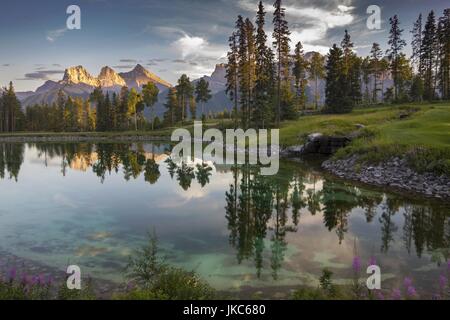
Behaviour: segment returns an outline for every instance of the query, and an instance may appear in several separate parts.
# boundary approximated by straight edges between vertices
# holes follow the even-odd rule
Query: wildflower
[[[404,285],[407,289],[408,288],[412,286],[412,279],[408,277],[407,276],[404,280]]]
[[[376,293],[377,295],[378,300],[385,300],[385,298],[383,294],[379,289]]]
[[[444,275],[440,275],[439,280],[439,285],[441,289],[441,290],[445,289],[445,288],[447,285],[448,280],[447,279]]]
[[[361,268],[361,261],[359,257],[357,256],[356,255],[353,259],[352,267],[355,273],[359,273]]]
[[[402,296],[401,298],[401,291],[398,289],[393,289],[391,296],[393,300],[401,300]]]
[[[376,260],[374,256],[370,256],[372,257],[369,259],[369,266],[377,265],[376,264]]]
[[[417,296],[417,292],[415,288],[413,286],[409,286],[407,289],[407,296],[413,298]]]
[[[47,278],[47,280],[46,285],[50,287],[52,285],[53,281],[53,279],[51,275],[50,274]]]
[[[8,279],[11,283],[12,282],[16,279],[17,273],[17,271],[15,267],[14,267],[10,269],[8,275]]]

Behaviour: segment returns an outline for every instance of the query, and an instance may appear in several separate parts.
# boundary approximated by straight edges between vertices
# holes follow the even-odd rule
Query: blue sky
[[[139,63],[173,84],[182,73],[187,73],[192,79],[213,72],[215,64],[222,62],[227,50],[227,41],[238,14],[254,18],[258,0],[126,0],[89,0],[79,1],[53,0],[27,1],[3,1],[0,10],[0,85],[5,85],[12,79],[18,91],[34,90],[47,79],[60,80],[65,68],[76,65],[83,65],[94,75],[98,74],[102,66],[108,65],[121,72],[130,70],[135,64]],[[405,0],[401,1],[387,0],[284,0],[294,42],[301,40],[307,50],[316,50],[325,53],[331,44],[340,42],[344,29],[348,29],[359,54],[367,54],[374,40],[386,48],[389,17],[397,13],[405,30],[404,35],[409,44],[410,32],[413,22],[421,12],[426,15],[432,8],[439,16],[445,7],[450,7],[447,0]],[[366,8],[372,4],[381,6],[382,30],[368,30],[366,26]],[[66,30],[67,16],[66,9],[72,3],[81,7],[82,30]],[[264,1],[267,10],[271,11],[273,1]],[[269,23],[266,30],[270,32],[271,27]],[[271,12],[266,19],[271,21]]]

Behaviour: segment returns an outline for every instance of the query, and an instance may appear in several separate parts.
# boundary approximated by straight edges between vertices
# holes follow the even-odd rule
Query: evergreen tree
[[[370,59],[370,72],[372,76],[373,82],[372,99],[374,103],[378,103],[378,93],[382,90],[380,82],[383,82],[382,76],[383,68],[382,64],[383,54],[380,47],[379,43],[373,43],[372,48],[370,54],[371,54]]]
[[[141,100],[142,102],[141,97],[135,88],[132,88],[129,93],[128,97],[127,106],[127,114],[128,118],[134,118],[135,130],[136,132],[138,129],[137,120],[138,114],[141,108],[143,109],[142,107]]]
[[[345,91],[344,95],[351,97],[352,101],[352,106],[356,104],[360,101],[361,97],[360,79],[361,61],[356,55],[353,51],[354,44],[351,40],[350,34],[345,30],[344,38],[341,43],[341,46],[343,50],[343,69],[342,67],[343,76],[342,78]]]
[[[25,116],[21,108],[21,105],[15,93],[15,90],[12,82],[10,82],[9,87],[4,89],[4,91],[0,100],[0,132],[13,132],[22,130],[24,127]]]
[[[348,89],[344,79],[346,77],[343,71],[345,67],[345,63],[343,50],[334,44],[327,55],[326,74],[326,87],[325,91],[326,95],[326,111],[332,113],[343,113],[351,110],[352,103],[351,98],[348,93]]]
[[[108,131],[112,130],[111,115],[112,106],[109,92],[106,92],[104,102],[103,108],[102,109],[104,113],[102,114],[103,118],[102,121],[103,127],[103,131]]]
[[[307,72],[308,64],[304,56],[302,42],[298,42],[295,47],[294,64],[293,72],[295,79],[295,85],[297,102],[299,109],[305,110],[307,101],[306,91],[307,83]]]
[[[257,27],[255,43],[256,41],[256,65],[255,76],[256,80],[254,98],[255,102],[252,120],[256,126],[264,128],[268,126],[272,121],[273,113],[272,108],[273,96],[274,66],[274,56],[272,50],[267,45],[267,41],[268,39],[264,29],[265,23],[265,17],[266,13],[262,1],[259,2],[256,23]]]
[[[411,99],[416,102],[421,102],[424,94],[424,86],[422,78],[421,79],[420,75],[415,75],[413,78],[411,86],[410,95]]]
[[[129,129],[128,112],[128,106],[129,92],[130,94],[128,87],[125,86],[121,88],[121,89],[119,97],[119,106],[117,112],[117,127],[121,130],[125,130]],[[99,116],[97,113],[96,117],[98,118]]]
[[[114,92],[112,96],[111,107],[109,111],[109,124],[110,130],[114,130],[113,131],[118,129],[117,120],[117,114],[120,107],[120,100],[117,94]]]
[[[370,104],[371,100],[371,97],[369,87],[371,72],[370,58],[369,57],[365,57],[362,61],[361,65],[362,81],[364,88],[363,92],[364,92],[363,96],[363,100],[365,104]]]
[[[436,80],[435,68],[437,60],[437,39],[436,21],[434,11],[431,11],[428,16],[423,32],[423,36],[421,45],[420,56],[422,62],[420,72],[424,82],[424,100],[433,100],[435,97],[435,78]]]
[[[154,106],[158,101],[159,90],[157,86],[152,82],[148,82],[147,84],[143,86],[142,94],[143,96],[143,102],[145,103],[145,107],[149,108],[150,109],[152,130],[154,130]]]
[[[255,46],[254,27],[249,19],[244,20],[240,15],[237,22],[238,46],[238,67],[239,89],[240,102],[242,118],[242,123],[245,129],[249,126],[252,112],[253,110],[253,95],[255,83],[256,64],[255,57]]]
[[[105,109],[105,98],[102,91],[101,87],[96,87],[90,96],[90,100],[96,107],[96,130],[101,132],[106,130],[106,125],[105,121],[106,119],[107,113]]]
[[[394,100],[398,101],[400,87],[401,85],[399,75],[399,61],[402,50],[406,44],[405,40],[401,38],[403,31],[400,27],[400,23],[397,15],[395,15],[389,19],[391,25],[388,45],[391,47],[386,51],[390,64],[390,69],[394,84],[393,95],[394,93]]]
[[[439,83],[442,99],[450,99],[450,8],[444,10],[443,16],[439,18],[439,30],[438,34],[439,48]]]
[[[178,85],[176,87],[177,97],[179,106],[178,111],[180,112],[180,116],[179,117],[182,123],[184,123],[183,122],[187,116],[187,110],[189,106],[192,101],[192,98],[194,94],[194,89],[190,81],[189,77],[186,76],[188,75],[183,74],[178,81]]]
[[[285,16],[286,9],[282,6],[282,0],[276,0],[274,4],[274,15],[273,20],[274,30],[272,35],[274,40],[273,44],[276,54],[276,64],[277,62],[276,71],[276,122],[278,127],[282,118],[282,105],[284,104],[286,108],[289,107],[289,95],[286,91],[290,91],[290,84],[289,80],[290,72],[289,60],[290,48],[290,33]]]
[[[320,95],[318,85],[318,81],[325,78],[325,57],[320,54],[321,53],[315,52],[314,52],[312,56],[310,64],[309,63],[309,68],[310,80],[314,82],[314,95],[315,109],[318,110],[319,106]]]
[[[177,112],[178,104],[177,97],[177,93],[175,88],[170,88],[168,93],[166,102],[164,105],[166,109],[165,113],[164,114],[163,122],[165,126],[171,126],[173,127],[177,121],[182,119],[177,119],[177,114],[179,114],[179,112]]]
[[[230,49],[227,54],[228,62],[226,66],[226,78],[227,82],[226,87],[226,93],[230,98],[233,102],[233,112],[235,128],[237,127],[238,111],[238,104],[239,100],[238,95],[238,36],[236,32],[233,32],[229,39],[229,47]]]
[[[202,120],[205,114],[205,110],[204,106],[211,98],[211,91],[209,88],[209,82],[207,81],[203,78],[201,78],[198,82],[195,89],[195,96],[196,102],[201,104],[201,112]]]
[[[412,34],[412,40],[411,44],[412,50],[411,61],[416,71],[420,71],[422,68],[421,50],[422,44],[422,31],[423,33],[422,26],[422,14],[420,14],[414,24],[413,29],[411,32]]]

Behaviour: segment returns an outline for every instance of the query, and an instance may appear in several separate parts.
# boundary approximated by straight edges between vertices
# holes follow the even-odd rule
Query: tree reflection
[[[324,179],[319,173],[291,164],[282,164],[279,173],[275,176],[259,176],[259,169],[248,164],[229,167],[217,165],[216,170],[205,162],[189,161],[177,163],[166,155],[165,147],[161,148],[157,145],[151,143],[151,153],[145,149],[150,145],[139,143],[62,143],[58,144],[30,144],[37,152],[46,167],[51,160],[59,161],[61,174],[66,175],[69,170],[92,171],[103,183],[108,175],[119,174],[127,181],[141,178],[152,185],[157,184],[161,178],[162,170],[167,170],[171,178],[177,181],[182,190],[187,191],[196,183],[204,189],[216,175],[232,174],[232,181],[225,193],[225,215],[229,232],[229,243],[236,251],[237,262],[251,261],[255,265],[257,277],[261,277],[265,269],[269,270],[272,277],[276,279],[283,264],[288,246],[289,235],[297,232],[306,215],[317,216],[323,220],[323,224],[328,230],[336,233],[336,241],[341,245],[350,229],[349,222],[355,215],[362,215],[366,223],[376,225],[379,236],[377,245],[384,254],[390,251],[396,239],[401,240],[406,251],[410,254],[414,251],[419,258],[425,254],[450,247],[450,213],[447,206],[428,201],[411,199],[359,187],[353,184],[329,178]],[[18,182],[21,167],[24,160],[25,145],[2,143],[0,147],[0,179],[10,179]],[[155,153],[156,146],[163,152]]]
[[[0,144],[0,179],[4,179],[7,173],[9,179],[13,179],[17,182],[21,166],[24,160],[24,144],[6,144],[2,143],[4,144]]]

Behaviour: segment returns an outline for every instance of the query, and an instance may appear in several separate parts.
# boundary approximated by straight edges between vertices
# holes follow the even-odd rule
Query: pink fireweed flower
[[[353,259],[352,266],[353,270],[355,273],[359,273],[361,269],[361,261],[360,257],[356,256]]]
[[[391,296],[392,299],[395,300],[401,300],[402,296],[401,298],[401,291],[398,289],[393,289]]]
[[[407,289],[408,288],[412,286],[412,279],[408,277],[405,277],[404,281],[404,285]]]
[[[440,275],[439,280],[439,285],[441,289],[441,290],[445,289],[445,286],[446,288],[448,282],[447,278],[443,275]]]
[[[417,296],[417,292],[415,288],[413,286],[409,286],[407,289],[407,296],[413,298]]]
[[[383,294],[379,289],[376,293],[377,295],[378,300],[385,300],[385,298]]]
[[[369,259],[369,266],[377,265],[376,264],[376,260],[374,256],[370,256],[372,257]]]
[[[14,267],[10,269],[8,275],[8,280],[11,282],[15,280],[17,275],[17,271],[15,267]]]

